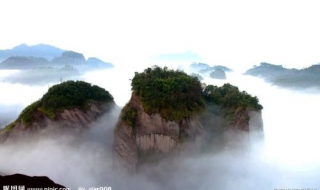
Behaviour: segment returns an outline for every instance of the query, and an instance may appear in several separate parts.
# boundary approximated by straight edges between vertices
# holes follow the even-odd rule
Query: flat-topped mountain
[[[227,78],[226,75],[225,71],[219,68],[217,69],[216,69],[210,73],[210,77],[212,78],[219,79],[226,79]]]
[[[65,65],[69,65],[82,66],[86,61],[85,56],[84,58],[83,54],[72,51],[64,51],[61,56],[57,57],[55,57],[52,61],[53,64],[56,65],[60,65],[64,66]]]
[[[177,71],[156,67],[147,69],[140,73],[136,73],[132,81],[132,95],[130,100],[122,110],[118,123],[115,129],[114,148],[116,162],[120,169],[125,171],[134,172],[148,163],[155,163],[163,159],[185,151],[186,147],[198,137],[203,136],[203,143],[212,146],[214,138],[222,144],[227,144],[223,138],[223,132],[230,130],[240,131],[248,134],[254,131],[259,131],[263,133],[261,113],[262,107],[259,103],[257,97],[253,97],[245,92],[239,91],[237,87],[227,84],[221,87],[211,86],[203,86],[196,77],[190,76],[181,71]],[[249,127],[249,122],[253,123],[253,119],[255,127]]]

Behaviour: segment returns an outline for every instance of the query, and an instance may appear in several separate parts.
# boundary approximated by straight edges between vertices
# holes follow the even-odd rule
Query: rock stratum
[[[134,124],[129,124],[121,119],[116,127],[115,132],[114,148],[115,154],[115,159],[120,170],[128,171],[133,174],[136,170],[136,166],[149,162],[156,162],[175,153],[182,148],[182,135],[187,136],[190,138],[194,138],[202,132],[203,128],[200,122],[196,119],[183,119],[179,122],[174,121],[170,121],[166,119],[158,113],[149,115],[144,109],[138,97],[133,93],[132,97],[126,108],[122,111],[122,117],[127,108],[135,110]]]
[[[157,163],[159,161],[184,152],[198,137],[201,137],[204,145],[209,146],[217,142],[225,147],[229,144],[239,145],[239,139],[224,137],[224,133],[228,131],[239,132],[247,134],[247,143],[249,143],[251,136],[255,138],[263,138],[263,126],[261,114],[262,106],[258,103],[258,99],[249,95],[245,92],[240,92],[237,87],[227,84],[221,87],[209,85],[202,89],[200,83],[196,77],[189,76],[182,72],[165,69],[157,68],[149,68],[141,73],[136,73],[132,81],[132,86],[133,92],[130,100],[127,105],[123,108],[117,125],[115,129],[114,148],[114,156],[118,170],[134,173],[145,165]],[[255,135],[257,131],[259,135]]]

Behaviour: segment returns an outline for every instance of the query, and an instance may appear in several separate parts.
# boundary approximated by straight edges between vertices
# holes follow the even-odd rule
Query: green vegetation
[[[194,73],[189,74],[193,77],[199,78],[197,79],[200,81],[202,81],[204,79],[200,74]]]
[[[141,102],[143,107],[148,114],[156,113],[160,113],[165,119],[173,121],[179,121],[185,118],[188,118],[204,109],[205,105],[202,93],[202,89],[199,80],[195,77],[190,76],[185,73],[181,71],[175,70],[171,70],[165,67],[163,68],[156,67],[154,68],[149,68],[145,69],[143,73],[136,73],[132,81],[132,90],[134,90]]]
[[[24,124],[29,125],[31,123],[32,119],[33,116],[35,112],[36,112],[40,105],[40,101],[39,100],[35,102],[25,108],[21,113],[19,117],[19,119],[21,119]]]
[[[113,101],[113,97],[106,90],[95,85],[90,84],[82,81],[67,81],[60,84],[52,86],[48,91],[41,99],[37,101],[25,108],[22,112],[19,117],[25,125],[29,125],[34,115],[37,110],[45,113],[48,117],[53,118],[55,117],[56,113],[62,112],[66,109],[79,108],[86,109],[89,103],[93,101],[104,102],[109,102]]]
[[[170,70],[165,67],[163,68],[155,67],[146,69],[141,73],[136,73],[132,81],[132,89],[139,98],[143,107],[148,114],[159,113],[166,119],[178,122],[185,118],[189,118],[195,114],[199,113],[208,105],[214,105],[220,107],[223,112],[224,117],[229,121],[236,121],[239,114],[243,119],[246,114],[240,114],[246,111],[255,110],[255,111],[263,109],[262,108],[257,97],[253,97],[244,91],[240,92],[238,88],[229,84],[225,84],[221,87],[211,85],[207,86],[203,89],[197,77],[190,76],[181,71]],[[136,110],[131,110],[128,104],[124,109],[122,119],[128,123],[126,124],[132,123],[136,114]]]
[[[242,116],[241,112],[245,111],[256,110],[254,111],[259,111],[263,108],[259,103],[258,97],[254,96],[254,97],[248,94],[247,92],[243,91],[241,93],[237,87],[227,83],[228,84],[225,84],[221,87],[213,86],[215,85],[210,85],[206,86],[203,92],[205,97],[206,102],[209,104],[216,105],[222,108],[223,114],[226,119],[227,120],[231,122],[232,122],[238,119]],[[249,118],[245,119],[249,121]]]
[[[0,130],[0,132],[4,131],[6,133],[11,132],[16,124],[16,121],[15,121],[11,123],[4,128]]]
[[[124,121],[127,125],[135,127],[135,122],[137,114],[137,110],[134,108],[129,104],[127,104],[122,110],[121,117],[122,121]]]

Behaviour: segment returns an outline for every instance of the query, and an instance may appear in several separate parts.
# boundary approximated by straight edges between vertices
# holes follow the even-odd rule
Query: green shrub
[[[7,132],[11,132],[15,126],[16,125],[16,121],[13,122],[5,127],[3,130],[5,130]]]
[[[122,121],[123,121],[128,125],[134,127],[135,127],[135,123],[137,114],[137,110],[134,108],[130,106],[132,105],[128,104],[122,109],[121,117]]]
[[[68,109],[78,107],[85,107],[89,101],[99,101],[104,102],[113,101],[113,97],[109,93],[109,92],[95,85],[81,81],[67,81],[55,86],[51,87],[46,94],[42,97],[41,102],[41,107],[45,110],[50,110],[54,113],[63,111],[64,109]]]
[[[206,86],[203,92],[207,104],[217,105],[221,108],[224,113],[225,114],[223,114],[226,120],[231,122],[236,120],[240,118],[241,114],[240,113],[244,111],[259,111],[264,108],[259,104],[259,100],[256,96],[252,96],[246,92],[244,91],[241,92],[237,87],[227,83],[228,84],[225,84],[221,87],[213,86],[215,85],[210,85]],[[249,120],[249,118],[246,119]]]
[[[19,119],[23,120],[22,121],[25,125],[29,125],[31,123],[34,113],[36,112],[40,105],[41,101],[39,100],[31,104],[24,109],[19,116]]]

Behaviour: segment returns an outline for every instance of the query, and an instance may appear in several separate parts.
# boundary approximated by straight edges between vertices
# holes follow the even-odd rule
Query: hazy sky
[[[142,60],[154,55],[166,53],[181,53],[187,51],[194,51],[210,64],[247,65],[257,64],[263,61],[284,65],[288,67],[299,67],[306,66],[320,62],[320,1],[310,0],[292,0],[288,1],[274,0],[249,0],[239,1],[223,0],[219,1],[185,0],[178,1],[168,0],[155,1],[145,0],[137,0],[133,1],[125,0],[110,1],[106,0],[71,0],[0,0],[0,21],[1,25],[0,42],[0,49],[10,48],[21,43],[26,43],[30,45],[41,43],[51,44],[66,49],[71,49],[83,53],[87,56],[95,56],[121,64],[130,64],[128,60]]]

